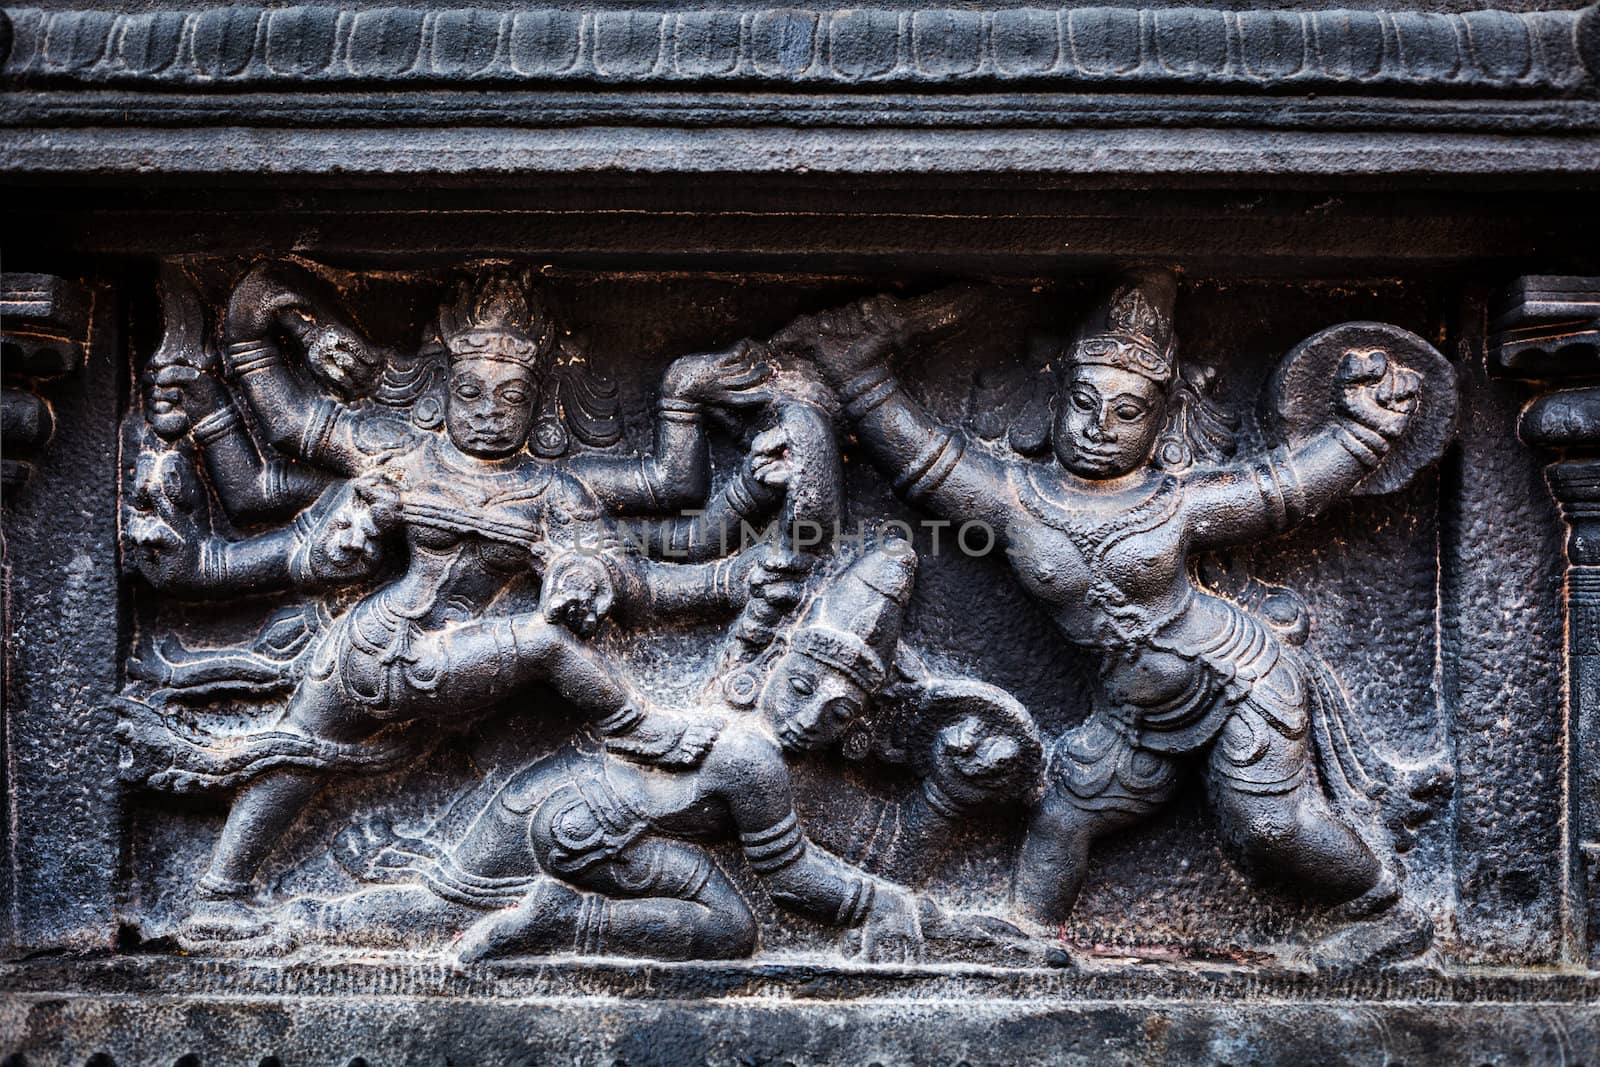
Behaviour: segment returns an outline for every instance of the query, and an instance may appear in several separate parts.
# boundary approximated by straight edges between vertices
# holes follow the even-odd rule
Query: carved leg
[[[1207,774],[1208,792],[1224,836],[1249,867],[1285,879],[1300,888],[1336,903],[1357,898],[1378,884],[1384,867],[1364,841],[1331,807],[1311,766],[1311,755],[1306,738],[1289,739],[1257,718],[1253,722],[1229,723],[1211,753]],[[1240,748],[1229,744],[1234,735],[1248,730],[1256,759],[1244,768],[1227,754]]]
[[[254,891],[257,871],[287,829],[320,789],[329,772],[318,769],[278,769],[263,774],[238,790],[206,873],[197,886],[198,907],[185,926],[185,936],[200,940],[226,940],[252,937],[262,933],[267,925],[244,904]],[[309,735],[339,742],[358,739],[371,732],[376,724],[367,716],[342,706],[335,684],[308,678],[295,693],[287,712],[288,723]]]
[[[1231,721],[1211,754],[1207,776],[1208,792],[1226,838],[1250,866],[1290,882],[1301,892],[1341,905],[1340,912],[1357,922],[1314,945],[1309,956],[1316,966],[1342,968],[1377,965],[1417,955],[1432,943],[1432,923],[1430,917],[1403,896],[1398,869],[1387,858],[1380,858],[1330,804],[1314,771],[1307,739],[1289,739],[1257,719],[1252,733],[1256,758],[1245,767],[1223,751],[1241,733],[1240,724]]]
[[[1063,922],[1072,909],[1086,874],[1089,848],[1096,839],[1140,822],[1170,800],[1178,782],[1178,767],[1171,757],[1131,746],[1122,730],[1106,716],[1097,713],[1059,739],[1048,773],[1047,794],[1033,814],[1018,861],[1013,890],[1014,906],[1019,914],[1033,923],[1050,926]]]
[[[447,942],[483,916],[482,910],[441,898],[421,885],[377,887],[332,900],[296,900],[283,908],[288,932],[295,942],[306,941],[387,948],[410,947]]]
[[[1096,839],[1139,822],[1156,807],[1138,811],[1113,808],[1093,811],[1080,806],[1053,786],[1032,815],[1018,861],[1013,889],[1014,907],[1023,918],[1042,926],[1054,926],[1063,922],[1072,910],[1087,870],[1090,846]]]
[[[660,959],[726,959],[750,956],[757,947],[758,927],[749,908],[735,886],[703,847],[685,842],[652,837],[639,842],[583,874],[582,883],[616,899],[594,898],[584,928],[579,931],[582,951],[643,956]]]
[[[593,892],[580,894],[554,881],[534,889],[523,903],[485,918],[463,936],[457,955],[461,962],[506,955],[571,950],[590,955],[621,955],[670,960],[742,958],[754,953],[759,931],[753,915],[729,878],[703,848],[686,842],[648,837],[569,878],[576,886]]]

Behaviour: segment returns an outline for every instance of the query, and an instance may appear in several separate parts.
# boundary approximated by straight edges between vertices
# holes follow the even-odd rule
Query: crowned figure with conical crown
[[[1223,835],[1249,869],[1273,873],[1360,920],[1361,938],[1338,948],[1341,959],[1418,951],[1430,938],[1429,920],[1407,900],[1394,850],[1329,799],[1314,738],[1319,718],[1339,712],[1335,688],[1293,627],[1196,583],[1190,558],[1272,537],[1325,510],[1374,474],[1405,436],[1419,402],[1420,377],[1394,348],[1352,345],[1324,358],[1325,373],[1300,400],[1319,403],[1317,424],[1279,446],[1242,459],[1208,454],[1199,435],[1194,379],[1181,374],[1172,318],[1178,279],[1153,271],[1122,277],[1059,357],[1048,437],[1053,463],[989,447],[934,419],[902,389],[888,362],[909,318],[959,314],[971,291],[904,301],[882,295],[815,317],[787,339],[807,349],[837,389],[858,441],[906,500],[951,521],[986,523],[1024,589],[1049,612],[1064,638],[1085,651],[1095,667],[1090,716],[1054,740],[1044,797],[1032,815],[1015,874],[1016,913],[1050,930],[1066,919],[1083,882],[1093,841],[1146,818],[1173,797],[1185,769],[1199,767]]]

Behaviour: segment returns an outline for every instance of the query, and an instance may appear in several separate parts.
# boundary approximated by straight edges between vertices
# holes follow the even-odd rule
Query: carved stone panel
[[[809,9],[65,6],[51,0],[0,21],[8,255],[3,295],[6,639],[0,1065],[47,1063],[1590,1062],[1600,1055],[1600,694],[1600,442],[1597,7],[1132,8]]]

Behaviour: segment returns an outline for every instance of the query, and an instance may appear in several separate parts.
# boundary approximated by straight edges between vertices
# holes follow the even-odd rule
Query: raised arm
[[[281,458],[265,459],[251,438],[237,410],[224,398],[222,404],[195,422],[190,435],[200,451],[219,500],[233,522],[247,524],[268,520],[307,506],[329,485],[329,478],[313,468]]]
[[[279,338],[291,336],[334,384],[357,391],[381,369],[383,355],[342,318],[303,291],[317,286],[308,274],[265,264],[248,273],[231,295],[224,324],[223,366],[250,406],[267,441],[274,448],[339,473],[356,475],[371,465],[372,456],[361,427],[362,416],[347,405],[311,386],[286,364]]]
[[[1317,514],[1348,493],[1381,462],[1405,428],[1415,407],[1419,376],[1377,352],[1350,352],[1343,358],[1334,379],[1335,403],[1329,426],[1292,447],[1279,447],[1246,463],[1188,476],[1184,503],[1186,527],[1194,549],[1207,550],[1243,543],[1274,534]]]
[[[790,337],[806,344],[836,389],[860,441],[878,467],[893,479],[896,494],[951,521],[979,520],[988,523],[998,537],[1003,535],[1011,513],[1004,463],[974,446],[963,432],[938,422],[906,394],[887,364],[890,348],[906,331],[901,303],[883,296],[817,316],[791,329]]]
[[[154,587],[185,598],[208,599],[296,587],[317,587],[356,580],[370,575],[380,560],[379,506],[349,484],[325,492],[320,500],[283,528],[233,541],[205,529],[196,515],[182,516],[169,507],[158,516],[134,493],[127,524],[131,566]]]
[[[739,834],[740,845],[752,869],[764,880],[777,904],[818,921],[842,928],[863,928],[863,951],[870,959],[901,961],[914,958],[922,946],[916,899],[907,889],[872,877],[808,839],[794,805],[788,770],[779,747],[752,730],[730,731],[718,741],[705,771],[720,780],[718,792],[727,804]]]
[[[803,548],[826,544],[842,521],[843,483],[838,445],[828,413],[814,404],[794,399],[774,403],[775,424],[755,436],[748,454],[704,510],[664,519],[630,522],[631,541],[650,558],[695,562],[726,556],[745,547],[746,541],[776,517],[786,533]]]
[[[593,454],[575,458],[568,469],[613,511],[656,512],[703,503],[709,490],[709,457],[703,422],[703,408],[706,403],[723,402],[760,384],[770,373],[758,346],[743,340],[727,350],[681,357],[664,374],[657,409],[654,447],[650,453],[633,456]]]

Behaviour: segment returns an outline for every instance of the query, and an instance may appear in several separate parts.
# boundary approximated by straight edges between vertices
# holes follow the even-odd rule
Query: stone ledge
[[[180,997],[184,996],[446,998],[453,1004],[583,996],[631,1000],[729,1000],[779,997],[796,1003],[882,1000],[954,1003],[975,1001],[1038,1002],[1269,1002],[1460,1004],[1574,1004],[1600,1011],[1600,974],[1577,971],[1528,972],[1497,969],[1408,965],[1358,973],[1319,973],[1307,969],[1212,962],[1166,962],[1090,959],[1071,969],[1009,968],[971,964],[876,965],[807,957],[771,957],[756,961],[669,963],[623,959],[552,958],[509,961],[460,969],[395,953],[347,950],[309,959],[266,960],[129,955],[98,959],[40,958],[0,966],[0,989],[12,995]]]

